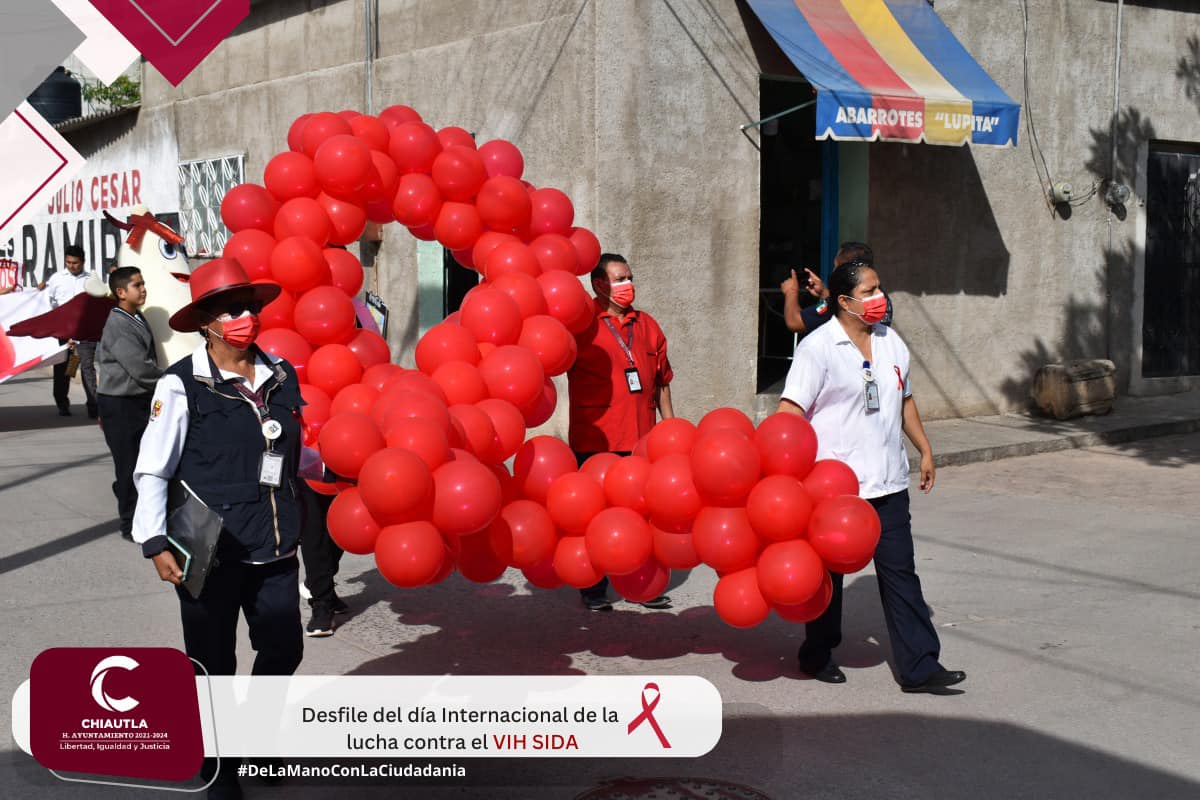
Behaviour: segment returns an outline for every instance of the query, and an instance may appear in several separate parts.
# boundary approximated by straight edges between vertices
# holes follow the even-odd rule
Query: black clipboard
[[[218,540],[223,526],[223,518],[209,507],[181,480],[169,481],[166,524],[168,545],[166,549],[172,553],[184,574],[181,583],[193,598],[198,598],[214,563]]]

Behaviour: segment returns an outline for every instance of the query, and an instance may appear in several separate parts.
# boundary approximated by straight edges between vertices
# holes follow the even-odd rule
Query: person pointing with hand
[[[833,318],[835,310],[829,300],[829,291],[820,277],[809,268],[805,268],[803,288],[820,302],[802,308],[800,302],[801,281],[795,269],[791,270],[790,276],[781,283],[780,288],[784,296],[784,318],[788,329],[803,336],[815,330]],[[842,242],[834,259],[834,268],[847,264],[855,263],[871,267],[874,263],[874,256],[870,245],[858,242]],[[892,307],[890,298],[884,297],[887,301],[886,312],[881,323],[890,326],[892,321]]]

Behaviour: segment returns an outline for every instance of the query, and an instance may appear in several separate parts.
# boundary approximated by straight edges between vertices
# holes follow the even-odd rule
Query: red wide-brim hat
[[[247,274],[239,262],[231,258],[219,258],[205,264],[192,272],[188,282],[191,290],[192,302],[177,311],[169,320],[170,328],[180,332],[193,332],[212,320],[207,315],[199,313],[199,305],[204,304],[212,306],[224,296],[248,289],[252,290],[254,298],[265,304],[277,298],[283,289],[280,285],[267,281],[251,283]]]

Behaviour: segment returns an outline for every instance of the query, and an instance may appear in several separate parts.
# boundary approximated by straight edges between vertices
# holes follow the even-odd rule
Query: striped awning
[[[1016,145],[1020,109],[971,56],[925,0],[747,0],[759,19],[796,67],[817,88],[816,139],[881,140],[959,145],[966,142],[1005,147]]]

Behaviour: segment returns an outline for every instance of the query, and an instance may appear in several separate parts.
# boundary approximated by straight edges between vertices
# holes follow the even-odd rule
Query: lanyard
[[[222,381],[231,385],[240,394],[254,405],[262,423],[270,421],[270,412],[263,393],[254,391],[246,386],[245,381],[234,379]],[[219,379],[220,371],[209,353],[210,367],[214,380]]]
[[[619,344],[627,359],[631,367],[635,367],[636,365],[632,352],[633,338],[634,331],[633,330],[634,320],[630,320],[628,327],[628,343],[622,337],[612,322],[611,317],[604,317],[604,321],[613,336]]]

